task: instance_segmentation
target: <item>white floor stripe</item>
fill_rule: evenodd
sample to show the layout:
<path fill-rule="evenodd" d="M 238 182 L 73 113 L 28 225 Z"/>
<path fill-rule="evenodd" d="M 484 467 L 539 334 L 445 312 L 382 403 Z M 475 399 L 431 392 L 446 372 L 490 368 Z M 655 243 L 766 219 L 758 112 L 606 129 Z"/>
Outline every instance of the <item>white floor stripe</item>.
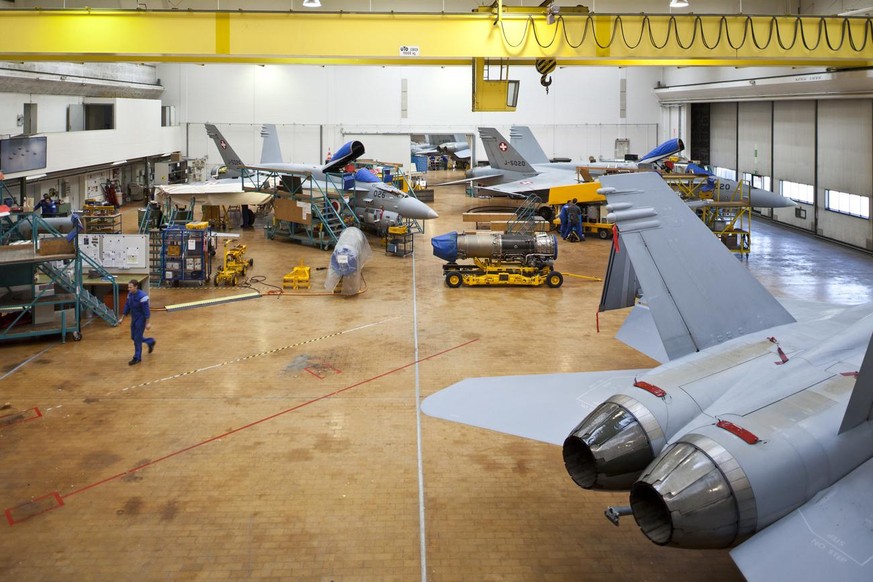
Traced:
<path fill-rule="evenodd" d="M 416 418 L 419 502 L 420 538 L 420 548 L 421 578 L 422 582 L 427 582 L 426 544 L 425 511 L 422 444 L 421 417 L 420 403 L 421 397 L 420 382 L 419 347 L 417 317 L 417 309 L 415 256 L 413 252 L 412 259 L 412 296 L 413 318 L 414 348 L 415 374 Z"/>

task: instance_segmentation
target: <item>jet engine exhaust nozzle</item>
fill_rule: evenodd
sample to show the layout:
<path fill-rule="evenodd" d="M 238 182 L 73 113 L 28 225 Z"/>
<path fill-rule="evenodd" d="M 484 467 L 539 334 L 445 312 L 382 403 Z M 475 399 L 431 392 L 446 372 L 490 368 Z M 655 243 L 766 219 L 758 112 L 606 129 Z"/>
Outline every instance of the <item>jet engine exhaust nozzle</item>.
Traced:
<path fill-rule="evenodd" d="M 563 445 L 563 456 L 566 468 L 574 482 L 584 489 L 601 489 L 620 490 L 629 488 L 655 456 L 653 441 L 663 441 L 663 433 L 653 415 L 643 405 L 629 397 L 618 394 L 603 403 L 586 417 L 566 438 Z"/>
<path fill-rule="evenodd" d="M 644 475 L 631 487 L 630 502 L 635 520 L 645 535 L 656 544 L 701 549 L 728 548 L 754 532 L 757 519 L 755 501 L 748 479 L 736 461 L 721 445 L 706 437 L 693 434 L 687 436 L 670 448 L 651 464 Z"/>

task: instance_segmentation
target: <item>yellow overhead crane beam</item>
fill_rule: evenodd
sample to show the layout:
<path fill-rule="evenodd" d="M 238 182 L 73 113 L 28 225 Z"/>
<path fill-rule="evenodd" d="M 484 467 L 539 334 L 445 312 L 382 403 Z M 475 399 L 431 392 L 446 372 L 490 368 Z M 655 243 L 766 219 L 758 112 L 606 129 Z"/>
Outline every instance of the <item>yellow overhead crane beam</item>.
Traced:
<path fill-rule="evenodd" d="M 562 65 L 653 66 L 756 66 L 773 65 L 853 67 L 873 66 L 873 20 L 868 18 L 723 15 L 598 14 L 570 11 L 547 20 L 546 8 L 538 7 L 510 10 L 494 6 L 472 13 L 372 13 L 272 11 L 112 10 L 83 9 L 71 10 L 11 9 L 0 11 L 0 60 L 19 61 L 262 63 L 433 65 L 469 65 L 472 57 L 508 59 L 509 64 L 531 64 L 535 59 L 554 58 Z"/>

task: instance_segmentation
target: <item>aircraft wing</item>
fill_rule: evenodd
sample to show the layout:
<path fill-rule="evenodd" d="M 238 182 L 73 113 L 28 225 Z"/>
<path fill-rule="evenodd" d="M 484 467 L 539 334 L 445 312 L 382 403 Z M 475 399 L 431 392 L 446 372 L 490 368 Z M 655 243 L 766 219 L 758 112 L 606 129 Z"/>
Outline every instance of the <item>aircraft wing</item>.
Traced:
<path fill-rule="evenodd" d="M 272 199 L 272 194 L 264 192 L 250 191 L 244 191 L 241 181 L 234 180 L 229 182 L 175 184 L 171 185 L 156 186 L 156 194 L 161 197 L 176 198 L 187 202 L 194 198 L 196 202 L 209 205 L 264 205 Z"/>
<path fill-rule="evenodd" d="M 646 370 L 614 371 L 470 378 L 448 387 L 426 398 L 422 403 L 422 411 L 431 416 L 552 444 L 561 445 L 570 431 L 598 405 L 621 388 L 633 383 L 635 377 L 643 374 Z"/>
<path fill-rule="evenodd" d="M 606 219 L 617 224 L 619 235 L 618 245 L 611 254 L 600 310 L 627 307 L 628 290 L 638 282 L 667 355 L 671 360 L 746 334 L 793 322 L 794 318 L 747 270 L 655 172 L 604 176 L 599 180 L 604 187 L 600 192 L 606 195 L 609 213 Z"/>
<path fill-rule="evenodd" d="M 873 460 L 869 460 L 835 484 L 819 493 L 807 503 L 768 527 L 731 551 L 731 556 L 749 582 L 780 580 L 805 581 L 838 580 L 842 582 L 866 582 L 873 579 L 873 500 L 870 494 L 870 484 L 873 480 Z"/>

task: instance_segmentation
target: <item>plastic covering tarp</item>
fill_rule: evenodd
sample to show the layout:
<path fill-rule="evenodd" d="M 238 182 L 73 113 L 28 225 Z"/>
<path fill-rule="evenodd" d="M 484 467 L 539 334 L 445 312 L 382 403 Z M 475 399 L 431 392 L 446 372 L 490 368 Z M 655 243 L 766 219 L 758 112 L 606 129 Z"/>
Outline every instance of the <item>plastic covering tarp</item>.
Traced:
<path fill-rule="evenodd" d="M 663 143 L 648 153 L 639 160 L 640 163 L 647 162 L 653 162 L 677 153 L 684 149 L 684 145 L 680 138 L 674 138 Z"/>
<path fill-rule="evenodd" d="M 451 232 L 443 235 L 436 236 L 432 238 L 433 254 L 439 258 L 449 262 L 456 262 L 458 255 L 457 232 Z"/>
<path fill-rule="evenodd" d="M 364 233 L 356 227 L 349 227 L 344 230 L 339 237 L 335 248 L 332 254 L 325 283 L 325 289 L 332 292 L 342 279 L 342 295 L 355 295 L 360 291 L 363 282 L 361 271 L 363 267 L 372 255 L 372 251 Z"/>
<path fill-rule="evenodd" d="M 686 172 L 693 174 L 705 175 L 710 176 L 706 184 L 702 187 L 702 191 L 708 192 L 713 190 L 715 185 L 715 181 L 713 176 L 711 172 L 702 167 L 698 165 L 693 163 L 689 163 L 686 168 Z"/>

